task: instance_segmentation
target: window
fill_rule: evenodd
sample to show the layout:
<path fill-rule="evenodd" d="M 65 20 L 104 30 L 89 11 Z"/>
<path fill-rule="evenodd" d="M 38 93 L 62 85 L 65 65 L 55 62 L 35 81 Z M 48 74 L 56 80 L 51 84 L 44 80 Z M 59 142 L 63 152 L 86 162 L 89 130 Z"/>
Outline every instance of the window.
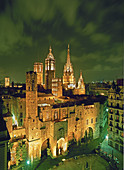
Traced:
<path fill-rule="evenodd" d="M 39 66 L 39 72 L 41 72 L 41 66 Z"/>
<path fill-rule="evenodd" d="M 91 123 L 93 123 L 93 117 L 91 120 Z"/>
<path fill-rule="evenodd" d="M 24 120 L 20 119 L 20 125 L 22 126 L 23 121 Z"/>
<path fill-rule="evenodd" d="M 120 121 L 119 120 L 119 116 L 116 116 L 116 120 Z"/>
<path fill-rule="evenodd" d="M 96 121 L 97 123 L 97 119 L 96 117 Z"/>
<path fill-rule="evenodd" d="M 22 118 L 23 117 L 23 113 L 20 113 L 20 118 Z"/>
<path fill-rule="evenodd" d="M 113 120 L 113 116 L 111 114 L 110 119 L 111 120 Z"/>
<path fill-rule="evenodd" d="M 117 108 L 119 108 L 119 103 L 117 103 Z"/>
<path fill-rule="evenodd" d="M 54 113 L 54 119 L 57 119 L 58 117 L 58 112 L 56 110 Z"/>
<path fill-rule="evenodd" d="M 20 108 L 22 108 L 22 105 L 20 105 Z"/>
<path fill-rule="evenodd" d="M 88 120 L 87 118 L 86 123 L 88 126 Z"/>
<path fill-rule="evenodd" d="M 119 110 L 117 110 L 116 115 L 119 115 Z"/>
<path fill-rule="evenodd" d="M 66 109 L 63 109 L 62 112 L 63 118 L 66 117 Z"/>

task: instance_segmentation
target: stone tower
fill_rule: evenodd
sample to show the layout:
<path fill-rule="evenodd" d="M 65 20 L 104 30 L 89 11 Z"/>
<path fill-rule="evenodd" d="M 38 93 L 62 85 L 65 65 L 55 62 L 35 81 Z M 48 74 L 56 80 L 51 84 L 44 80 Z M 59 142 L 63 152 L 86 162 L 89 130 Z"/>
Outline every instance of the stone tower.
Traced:
<path fill-rule="evenodd" d="M 48 91 L 49 89 L 51 93 L 52 87 L 52 78 L 55 78 L 55 62 L 54 55 L 53 57 L 51 46 L 49 49 L 49 53 L 46 59 L 45 60 L 45 87 Z"/>
<path fill-rule="evenodd" d="M 26 136 L 28 143 L 28 157 L 33 161 L 32 159 L 36 157 L 40 157 L 40 153 L 41 154 L 38 148 L 40 145 L 40 130 L 38 114 L 37 103 L 37 76 L 36 72 L 31 71 L 26 73 L 26 123 L 25 121 Z"/>
<path fill-rule="evenodd" d="M 70 53 L 69 44 L 68 46 L 67 57 L 67 61 L 64 67 L 63 80 L 63 84 L 66 90 L 67 89 L 71 89 L 75 88 L 75 81 L 73 67 L 70 60 Z"/>
<path fill-rule="evenodd" d="M 37 74 L 37 84 L 42 85 L 43 85 L 43 63 L 37 62 L 35 62 L 34 65 L 34 72 L 38 73 Z"/>
<path fill-rule="evenodd" d="M 29 142 L 30 141 L 36 139 L 37 139 L 37 135 L 36 134 L 38 124 L 36 119 L 37 119 L 38 112 L 37 109 L 37 76 L 36 72 L 31 71 L 26 73 L 26 136 Z"/>

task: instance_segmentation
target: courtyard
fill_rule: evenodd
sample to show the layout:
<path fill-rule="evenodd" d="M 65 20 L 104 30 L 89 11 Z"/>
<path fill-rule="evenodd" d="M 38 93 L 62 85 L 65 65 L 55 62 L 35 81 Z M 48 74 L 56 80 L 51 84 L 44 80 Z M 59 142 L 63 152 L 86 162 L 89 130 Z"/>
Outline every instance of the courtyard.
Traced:
<path fill-rule="evenodd" d="M 63 169 L 66 170 L 76 170 L 74 169 L 82 170 L 86 169 L 99 170 L 97 169 L 104 170 L 109 170 L 110 168 L 109 163 L 98 155 L 96 154 L 91 154 L 87 155 L 83 155 L 78 157 L 71 158 L 60 163 L 59 166 L 56 167 L 55 165 L 52 169 L 63 170 Z"/>

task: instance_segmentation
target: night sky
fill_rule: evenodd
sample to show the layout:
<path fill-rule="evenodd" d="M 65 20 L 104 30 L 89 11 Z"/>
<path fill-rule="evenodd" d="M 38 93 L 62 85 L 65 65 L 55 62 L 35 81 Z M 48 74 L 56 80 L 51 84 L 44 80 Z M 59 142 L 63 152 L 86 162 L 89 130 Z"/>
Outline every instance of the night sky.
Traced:
<path fill-rule="evenodd" d="M 0 0 L 0 80 L 2 80 L 4 76 L 10 76 L 11 81 L 20 82 L 25 82 L 25 76 L 27 71 L 33 70 L 33 63 L 39 61 L 44 63 L 49 51 L 49 46 L 51 45 L 54 56 L 56 60 L 56 76 L 62 77 L 63 73 L 63 70 L 66 58 L 68 42 L 70 45 L 71 61 L 73 65 L 75 76 L 77 80 L 81 69 L 83 73 L 84 81 L 87 82 L 100 80 L 112 80 L 118 78 L 122 78 L 122 52 L 123 32 L 124 24 L 123 26 L 124 12 L 124 1 L 118 0 Z"/>

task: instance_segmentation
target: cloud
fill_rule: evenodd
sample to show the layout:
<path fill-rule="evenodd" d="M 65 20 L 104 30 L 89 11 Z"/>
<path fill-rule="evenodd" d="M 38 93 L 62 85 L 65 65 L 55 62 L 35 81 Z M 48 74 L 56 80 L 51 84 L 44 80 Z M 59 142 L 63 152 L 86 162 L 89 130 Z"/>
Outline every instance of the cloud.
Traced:
<path fill-rule="evenodd" d="M 110 40 L 110 36 L 106 34 L 100 33 L 95 33 L 90 36 L 92 37 L 90 37 L 93 42 L 99 44 L 99 43 L 102 44 L 108 43 Z"/>
<path fill-rule="evenodd" d="M 88 23 L 87 24 L 83 30 L 83 34 L 88 35 L 90 35 L 94 33 L 95 32 L 96 32 L 97 25 L 96 27 L 95 23 L 91 22 L 90 22 Z"/>
<path fill-rule="evenodd" d="M 16 72 L 18 66 L 19 70 L 23 70 L 22 76 L 20 76 L 25 78 L 24 71 L 25 73 L 26 68 L 33 68 L 33 62 L 37 60 L 37 56 L 41 56 L 39 61 L 43 62 L 48 53 L 48 49 L 50 44 L 52 46 L 56 61 L 56 71 L 59 74 L 63 74 L 60 71 L 60 66 L 63 70 L 63 67 L 66 62 L 67 52 L 67 44 L 70 43 L 70 47 L 71 61 L 73 66 L 77 76 L 79 74 L 78 69 L 86 70 L 96 70 L 96 72 L 100 70 L 102 71 L 114 69 L 119 65 L 121 65 L 122 59 L 122 50 L 118 47 L 122 46 L 122 33 L 123 4 L 119 1 L 107 1 L 109 0 L 101 1 L 97 0 L 93 1 L 77 0 L 62 0 L 64 1 L 56 0 L 51 1 L 49 0 L 23 0 L 9 1 L 5 0 L 0 7 L 0 66 L 4 65 L 5 69 L 9 72 L 13 69 L 13 72 Z M 19 80 L 19 77 L 19 76 L 15 77 Z M 121 73 L 121 67 L 119 67 L 120 71 Z"/>
<path fill-rule="evenodd" d="M 112 54 L 113 55 L 108 56 L 108 58 L 106 58 L 106 62 L 111 62 L 109 63 L 117 64 L 122 63 L 123 59 L 123 56 L 120 55 L 116 56 Z"/>
<path fill-rule="evenodd" d="M 59 58 L 61 62 L 62 63 L 64 63 L 62 64 L 66 63 L 67 59 L 67 54 L 65 50 L 63 51 L 61 51 L 59 57 Z"/>

